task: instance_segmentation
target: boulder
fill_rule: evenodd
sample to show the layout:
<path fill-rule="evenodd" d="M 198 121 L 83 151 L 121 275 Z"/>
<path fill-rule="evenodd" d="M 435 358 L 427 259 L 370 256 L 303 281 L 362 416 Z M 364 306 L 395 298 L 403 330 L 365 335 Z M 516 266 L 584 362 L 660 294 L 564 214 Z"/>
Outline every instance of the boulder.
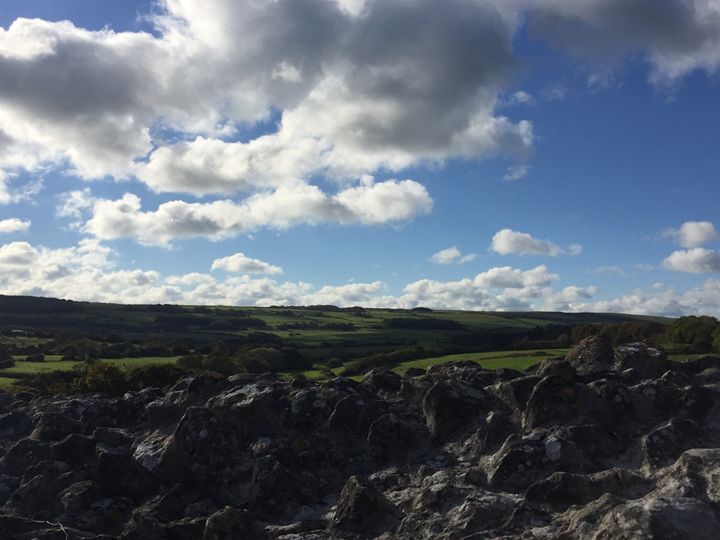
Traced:
<path fill-rule="evenodd" d="M 384 410 L 380 407 L 381 402 L 371 398 L 361 396 L 356 394 L 352 394 L 341 399 L 336 403 L 329 420 L 329 425 L 331 429 L 340 432 L 353 435 L 360 438 L 366 438 L 370 424 L 383 414 Z"/>
<path fill-rule="evenodd" d="M 715 510 L 706 503 L 696 499 L 680 497 L 674 498 L 664 498 L 649 496 L 642 499 L 630 501 L 615 508 L 607 514 L 600 524 L 594 538 L 598 540 L 652 540 L 660 538 L 667 540 L 715 540 L 720 537 L 720 525 Z"/>
<path fill-rule="evenodd" d="M 220 486 L 226 485 L 230 478 L 229 470 L 233 467 L 238 456 L 240 447 L 236 433 L 224 419 L 211 409 L 204 407 L 189 407 L 180 421 L 173 435 L 182 461 L 187 464 L 189 474 L 192 479 L 193 484 L 204 490 L 216 491 Z"/>
<path fill-rule="evenodd" d="M 79 433 L 83 427 L 81 423 L 68 417 L 66 413 L 52 411 L 42 412 L 31 435 L 32 438 L 41 441 L 56 441 L 64 438 L 73 433 Z"/>
<path fill-rule="evenodd" d="M 238 509 L 230 507 L 225 507 L 208 517 L 205 526 L 202 538 L 204 540 L 230 540 L 234 539 L 253 540 L 259 538 L 255 525 L 255 521 L 251 514 L 246 510 Z"/>
<path fill-rule="evenodd" d="M 362 483 L 358 477 L 353 476 L 349 478 L 342 491 L 336 508 L 330 523 L 331 530 L 354 535 L 367 536 L 375 536 L 385 533 L 391 533 L 398 527 L 402 513 L 383 494 L 374 488 Z"/>
<path fill-rule="evenodd" d="M 380 368 L 375 368 L 368 372 L 362 379 L 362 384 L 366 385 L 377 391 L 392 393 L 396 393 L 400 390 L 401 384 L 401 376 L 391 370 Z"/>
<path fill-rule="evenodd" d="M 657 378 L 670 368 L 667 358 L 666 352 L 660 347 L 653 347 L 641 342 L 637 342 L 619 346 L 615 351 L 614 356 L 615 368 L 619 371 L 630 369 L 635 369 L 643 378 Z"/>
<path fill-rule="evenodd" d="M 424 396 L 422 405 L 427 426 L 432 436 L 440 440 L 445 440 L 458 433 L 472 428 L 488 414 L 499 402 L 496 398 L 484 390 L 476 388 L 462 382 L 450 380 L 438 382 L 431 387 Z"/>
<path fill-rule="evenodd" d="M 585 376 L 594 374 L 600 372 L 610 371 L 614 369 L 614 354 L 612 344 L 610 340 L 607 336 L 602 335 L 587 337 L 581 341 L 568 352 L 565 358 L 580 376 Z"/>

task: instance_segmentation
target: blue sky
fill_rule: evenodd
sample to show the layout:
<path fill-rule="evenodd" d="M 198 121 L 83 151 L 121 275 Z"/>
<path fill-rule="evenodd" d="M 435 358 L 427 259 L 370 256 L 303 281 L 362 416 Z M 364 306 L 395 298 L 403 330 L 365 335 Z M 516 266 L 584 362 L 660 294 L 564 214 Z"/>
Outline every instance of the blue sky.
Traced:
<path fill-rule="evenodd" d="M 441 9 L 432 1 L 319 0 L 256 2 L 174 0 L 151 2 L 9 0 L 0 8 L 0 201 L 0 294 L 29 294 L 98 301 L 260 305 L 325 303 L 396 307 L 428 306 L 461 309 L 537 309 L 667 314 L 720 313 L 720 183 L 720 106 L 720 1 L 640 0 L 631 7 L 620 0 L 550 1 L 452 0 Z"/>

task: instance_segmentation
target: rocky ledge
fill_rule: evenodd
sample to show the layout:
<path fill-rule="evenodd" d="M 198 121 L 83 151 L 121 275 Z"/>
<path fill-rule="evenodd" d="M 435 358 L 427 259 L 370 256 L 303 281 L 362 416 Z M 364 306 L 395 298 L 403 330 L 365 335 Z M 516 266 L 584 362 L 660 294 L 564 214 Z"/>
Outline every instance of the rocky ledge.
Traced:
<path fill-rule="evenodd" d="M 168 390 L 150 388 L 115 399 L 99 395 L 67 396 L 0 395 L 0 538 L 30 539 L 120 538 L 125 539 L 318 539 L 325 538 L 490 539 L 720 539 L 720 359 L 707 358 L 693 363 L 669 363 L 661 350 L 634 343 L 615 350 L 599 337 L 581 342 L 565 359 L 548 359 L 526 373 L 503 369 L 491 372 L 471 362 L 437 365 L 427 371 L 412 370 L 402 377 L 387 371 L 372 371 L 359 383 L 341 377 L 317 384 L 298 379 L 288 383 L 269 376 L 236 375 L 229 378 L 185 377 Z"/>

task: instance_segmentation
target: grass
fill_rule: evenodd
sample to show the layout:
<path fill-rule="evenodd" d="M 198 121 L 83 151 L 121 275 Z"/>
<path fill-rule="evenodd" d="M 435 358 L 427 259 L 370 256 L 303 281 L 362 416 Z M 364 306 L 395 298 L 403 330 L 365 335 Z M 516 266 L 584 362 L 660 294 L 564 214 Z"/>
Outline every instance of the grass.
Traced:
<path fill-rule="evenodd" d="M 67 361 L 47 359 L 43 362 L 36 362 L 16 361 L 14 367 L 4 369 L 0 371 L 0 377 L 4 374 L 23 375 L 30 375 L 55 371 L 70 371 L 80 362 L 74 361 Z M 177 363 L 178 356 L 171 357 L 145 357 L 113 359 L 101 359 L 100 361 L 114 364 L 123 369 L 129 369 L 149 366 L 152 365 L 169 365 Z"/>
<path fill-rule="evenodd" d="M 30 374 L 45 373 L 55 371 L 71 371 L 78 362 L 76 361 L 54 361 L 36 362 L 16 361 L 14 367 L 7 368 L 0 371 L 0 374 Z"/>
<path fill-rule="evenodd" d="M 154 365 L 174 365 L 180 357 L 178 356 L 174 356 L 172 357 L 142 357 L 134 358 L 112 359 L 105 359 L 100 361 L 112 363 L 123 369 L 129 369 Z"/>
<path fill-rule="evenodd" d="M 13 384 L 18 380 L 13 378 L 0 377 L 0 389 L 6 389 L 11 388 Z"/>
<path fill-rule="evenodd" d="M 501 351 L 455 354 L 405 362 L 398 365 L 393 370 L 401 374 L 412 368 L 426 369 L 433 365 L 454 361 L 473 361 L 488 369 L 511 368 L 523 371 L 530 366 L 541 361 L 545 358 L 555 356 L 564 356 L 569 349 L 545 349 L 540 351 L 536 350 L 514 351 Z M 542 357 L 539 353 L 546 353 Z"/>

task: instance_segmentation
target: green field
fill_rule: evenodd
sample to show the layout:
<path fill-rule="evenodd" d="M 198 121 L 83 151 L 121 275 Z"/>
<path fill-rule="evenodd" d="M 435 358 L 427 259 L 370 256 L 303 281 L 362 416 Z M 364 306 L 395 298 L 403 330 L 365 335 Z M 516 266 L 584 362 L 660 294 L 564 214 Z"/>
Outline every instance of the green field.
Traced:
<path fill-rule="evenodd" d="M 36 362 L 16 361 L 14 367 L 4 369 L 0 370 L 0 388 L 9 389 L 17 381 L 33 375 L 58 371 L 72 371 L 79 362 L 73 361 L 47 360 L 43 362 Z M 113 359 L 101 359 L 100 362 L 106 362 L 116 365 L 122 369 L 129 370 L 154 365 L 173 365 L 177 362 L 178 356 L 172 357 L 145 357 Z"/>
<path fill-rule="evenodd" d="M 522 371 L 548 357 L 563 356 L 567 353 L 568 349 L 547 349 L 540 351 L 535 350 L 513 351 L 500 351 L 456 354 L 405 362 L 394 367 L 394 371 L 402 374 L 411 368 L 417 368 L 426 369 L 433 365 L 449 362 L 466 361 L 473 361 L 488 369 L 511 368 Z"/>

